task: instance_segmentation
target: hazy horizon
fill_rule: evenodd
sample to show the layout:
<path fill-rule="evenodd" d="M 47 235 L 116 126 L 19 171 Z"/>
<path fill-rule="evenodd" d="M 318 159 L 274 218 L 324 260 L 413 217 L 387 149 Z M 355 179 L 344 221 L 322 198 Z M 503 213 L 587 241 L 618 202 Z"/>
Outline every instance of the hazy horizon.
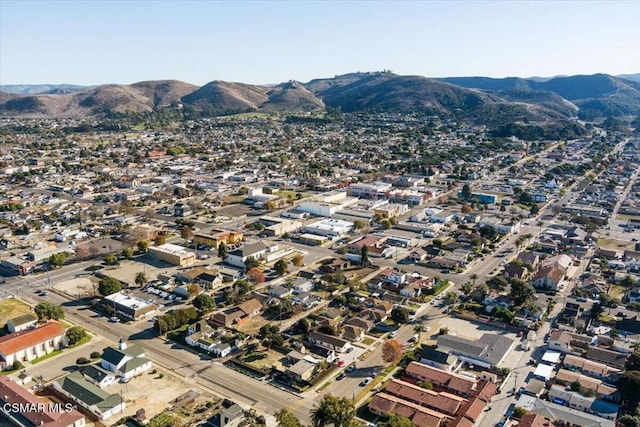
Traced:
<path fill-rule="evenodd" d="M 396 74 L 435 77 L 482 76 L 489 77 L 547 77 L 582 74 L 633 74 L 640 71 L 640 2 L 626 1 L 527 2 L 489 1 L 335 2 L 331 1 L 199 2 L 149 1 L 113 2 L 57 2 L 0 0 L 0 85 L 63 84 L 90 86 L 109 84 L 125 84 L 153 80 L 178 80 L 197 85 L 219 80 L 258 84 L 276 84 L 293 79 L 304 82 L 354 72 L 390 70 Z"/>

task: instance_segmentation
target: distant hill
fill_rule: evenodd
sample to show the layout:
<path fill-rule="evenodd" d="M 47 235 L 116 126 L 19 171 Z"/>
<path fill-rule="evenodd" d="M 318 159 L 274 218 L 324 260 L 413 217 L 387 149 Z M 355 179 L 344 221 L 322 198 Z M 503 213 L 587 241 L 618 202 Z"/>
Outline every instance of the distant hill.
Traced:
<path fill-rule="evenodd" d="M 498 79 L 483 77 L 460 77 L 444 78 L 440 80 L 464 87 L 480 89 L 486 91 L 498 92 L 507 90 L 526 91 L 543 91 L 552 92 L 564 98 L 580 108 L 583 114 L 598 116 L 604 116 L 635 115 L 640 114 L 640 83 L 635 81 L 603 74 L 581 75 L 563 77 L 556 77 L 548 80 L 513 78 Z"/>
<path fill-rule="evenodd" d="M 79 92 L 90 88 L 94 86 L 84 86 L 68 84 L 61 84 L 57 85 L 53 84 L 40 84 L 32 85 L 27 84 L 23 85 L 0 85 L 0 91 L 22 95 L 45 94 L 59 94 Z"/>
<path fill-rule="evenodd" d="M 627 74 L 617 75 L 616 77 L 627 80 L 633 81 L 640 82 L 640 73 L 635 73 L 637 74 Z"/>
<path fill-rule="evenodd" d="M 638 114 L 640 110 L 640 83 L 607 75 L 558 77 L 543 79 L 464 77 L 433 79 L 420 76 L 403 76 L 385 72 L 354 73 L 312 80 L 306 83 L 291 81 L 275 85 L 255 85 L 222 81 L 213 81 L 200 87 L 176 80 L 148 81 L 127 85 L 106 85 L 88 88 L 70 85 L 12 85 L 13 90 L 26 92 L 46 89 L 46 93 L 26 94 L 0 92 L 0 116 L 27 117 L 97 117 L 116 112 L 151 112 L 182 105 L 189 117 L 209 117 L 255 111 L 298 113 L 321 111 L 328 107 L 338 107 L 345 112 L 371 111 L 412 112 L 462 120 L 497 127 L 518 123 L 528 126 L 534 122 L 538 126 L 547 126 L 552 122 L 563 122 L 578 115 L 589 116 Z"/>

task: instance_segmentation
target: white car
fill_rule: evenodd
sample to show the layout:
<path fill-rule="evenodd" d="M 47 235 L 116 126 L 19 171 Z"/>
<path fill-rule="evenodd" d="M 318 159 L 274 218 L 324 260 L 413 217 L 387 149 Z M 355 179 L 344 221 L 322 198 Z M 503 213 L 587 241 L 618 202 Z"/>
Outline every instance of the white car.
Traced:
<path fill-rule="evenodd" d="M 389 336 L 391 338 L 395 338 L 397 335 L 397 331 L 392 331 Z"/>
<path fill-rule="evenodd" d="M 373 381 L 373 379 L 372 377 L 368 377 L 364 379 L 361 383 L 361 385 L 365 386 L 369 384 Z"/>

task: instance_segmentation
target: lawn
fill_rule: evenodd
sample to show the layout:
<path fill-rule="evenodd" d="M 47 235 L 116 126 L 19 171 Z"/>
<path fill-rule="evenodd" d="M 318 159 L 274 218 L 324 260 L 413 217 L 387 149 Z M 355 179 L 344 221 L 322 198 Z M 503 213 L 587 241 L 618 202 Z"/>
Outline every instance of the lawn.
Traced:
<path fill-rule="evenodd" d="M 86 334 L 88 335 L 86 336 L 79 341 L 74 344 L 69 346 L 68 348 L 71 349 L 82 345 L 89 342 L 92 338 L 91 335 Z"/>
<path fill-rule="evenodd" d="M 11 298 L 0 301 L 0 328 L 4 328 L 7 321 L 18 316 L 31 312 L 31 308 L 26 304 L 19 300 L 14 298 Z"/>
<path fill-rule="evenodd" d="M 62 353 L 63 350 L 61 349 L 57 350 L 56 350 L 50 353 L 34 359 L 30 361 L 31 364 L 35 364 L 47 359 L 51 358 L 57 355 Z"/>
<path fill-rule="evenodd" d="M 374 343 L 374 339 L 373 339 L 369 337 L 364 337 L 364 339 L 362 341 L 363 344 L 366 345 L 370 345 Z"/>
<path fill-rule="evenodd" d="M 619 301 L 621 301 L 627 289 L 625 287 L 618 285 L 612 285 L 610 288 L 609 295 Z"/>
<path fill-rule="evenodd" d="M 243 358 L 242 361 L 247 364 L 255 368 L 260 370 L 267 369 L 274 367 L 278 369 L 285 370 L 280 360 L 284 358 L 284 355 L 276 351 L 272 350 L 267 351 L 255 352 L 248 355 Z"/>

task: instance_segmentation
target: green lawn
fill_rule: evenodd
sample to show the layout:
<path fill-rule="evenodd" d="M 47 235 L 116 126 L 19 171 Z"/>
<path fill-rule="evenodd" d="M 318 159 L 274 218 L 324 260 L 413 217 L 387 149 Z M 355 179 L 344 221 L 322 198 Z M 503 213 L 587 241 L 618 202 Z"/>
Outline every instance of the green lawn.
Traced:
<path fill-rule="evenodd" d="M 92 338 L 91 335 L 88 335 L 86 336 L 76 343 L 67 347 L 70 349 L 75 348 L 89 342 L 91 339 Z"/>
<path fill-rule="evenodd" d="M 62 353 L 63 351 L 61 348 L 60 350 L 56 350 L 50 353 L 32 360 L 30 362 L 31 364 L 35 364 L 47 359 L 51 358 L 57 355 Z"/>

